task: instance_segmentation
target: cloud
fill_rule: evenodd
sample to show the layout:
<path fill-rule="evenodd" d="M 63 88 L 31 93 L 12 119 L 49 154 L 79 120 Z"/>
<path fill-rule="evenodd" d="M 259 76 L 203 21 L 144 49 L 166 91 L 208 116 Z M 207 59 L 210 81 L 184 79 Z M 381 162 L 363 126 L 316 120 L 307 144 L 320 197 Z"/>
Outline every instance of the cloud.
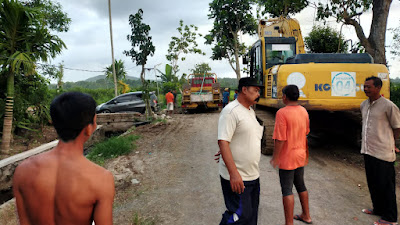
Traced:
<path fill-rule="evenodd" d="M 128 21 L 129 15 L 137 12 L 140 7 L 144 10 L 143 21 L 151 26 L 150 34 L 153 38 L 153 43 L 156 48 L 155 55 L 148 59 L 147 67 L 152 67 L 161 63 L 160 69 L 163 70 L 167 61 L 165 57 L 171 37 L 178 35 L 177 28 L 181 19 L 188 25 L 193 24 L 199 27 L 199 33 L 206 34 L 212 27 L 212 21 L 208 19 L 209 1 L 179 0 L 166 1 L 160 0 L 145 1 L 141 0 L 111 0 L 113 28 L 114 50 L 115 58 L 123 60 L 130 76 L 139 76 L 140 68 L 128 57 L 124 55 L 122 51 L 131 49 L 131 45 L 126 36 L 132 32 Z M 89 0 L 58 0 L 72 20 L 69 32 L 57 34 L 66 42 L 68 49 L 51 62 L 55 65 L 64 60 L 65 67 L 101 71 L 112 63 L 107 1 Z M 237 77 L 226 60 L 214 61 L 210 59 L 212 46 L 204 45 L 204 38 L 197 38 L 198 46 L 207 54 L 206 56 L 194 55 L 187 55 L 187 61 L 179 62 L 180 72 L 189 73 L 195 64 L 205 62 L 209 64 L 218 77 Z M 305 9 L 294 17 L 298 19 L 302 29 L 303 37 L 307 36 L 314 24 L 321 24 L 314 21 L 315 9 L 310 7 Z M 65 70 L 65 81 L 76 81 L 99 75 L 99 72 L 88 72 L 72 70 Z M 388 28 L 398 26 L 400 18 L 400 1 L 393 1 L 388 22 Z M 390 68 L 392 77 L 400 76 L 400 67 L 392 57 L 387 49 L 389 62 L 394 65 Z M 371 21 L 371 13 L 367 13 L 361 17 L 362 25 L 368 35 Z M 346 38 L 358 40 L 352 26 L 343 26 L 343 32 Z M 240 38 L 249 46 L 256 41 L 258 37 L 245 35 Z M 329 19 L 327 24 L 339 30 L 341 25 L 333 19 Z M 387 32 L 387 43 L 391 44 L 391 35 Z M 148 76 L 154 76 L 151 71 Z"/>

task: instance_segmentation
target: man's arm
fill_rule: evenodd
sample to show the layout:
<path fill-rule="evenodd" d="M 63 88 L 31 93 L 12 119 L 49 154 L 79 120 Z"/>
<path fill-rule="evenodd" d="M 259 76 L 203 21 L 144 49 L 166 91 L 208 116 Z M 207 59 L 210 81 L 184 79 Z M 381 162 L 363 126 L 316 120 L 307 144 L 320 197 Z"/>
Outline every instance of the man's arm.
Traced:
<path fill-rule="evenodd" d="M 23 166 L 23 164 L 21 164 L 21 165 L 17 167 L 14 173 L 13 178 L 13 194 L 16 200 L 17 209 L 18 215 L 19 224 L 22 225 L 29 225 L 31 224 L 28 217 L 26 212 L 22 194 L 21 195 L 20 189 L 21 183 L 24 180 L 23 175 L 26 173 L 21 172 L 21 166 Z"/>
<path fill-rule="evenodd" d="M 397 138 L 398 139 L 400 135 L 400 128 L 396 128 L 398 129 L 393 129 L 394 139 L 396 143 Z M 400 151 L 395 145 L 395 150 L 398 154 Z"/>
<path fill-rule="evenodd" d="M 274 150 L 272 158 L 270 162 L 271 164 L 274 168 L 278 166 L 279 162 L 278 161 L 280 153 L 286 141 L 283 141 L 275 139 L 274 146 Z"/>
<path fill-rule="evenodd" d="M 113 175 L 108 170 L 107 172 L 103 177 L 103 179 L 99 180 L 99 187 L 102 187 L 99 191 L 99 195 L 98 199 L 94 208 L 94 220 L 96 225 L 112 225 L 113 223 L 112 211 L 113 209 L 113 204 L 115 193 L 114 180 Z"/>
<path fill-rule="evenodd" d="M 222 157 L 227 168 L 230 176 L 230 181 L 231 187 L 233 192 L 240 194 L 244 192 L 244 184 L 241 176 L 238 171 L 231 152 L 228 141 L 220 140 L 218 140 L 218 143 Z"/>

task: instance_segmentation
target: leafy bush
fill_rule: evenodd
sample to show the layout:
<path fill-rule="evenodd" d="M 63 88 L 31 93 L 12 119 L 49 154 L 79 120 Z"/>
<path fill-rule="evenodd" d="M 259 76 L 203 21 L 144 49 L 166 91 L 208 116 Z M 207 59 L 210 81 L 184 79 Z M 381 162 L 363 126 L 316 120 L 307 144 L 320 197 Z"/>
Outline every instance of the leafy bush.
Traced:
<path fill-rule="evenodd" d="M 50 90 L 51 93 L 53 98 L 62 93 L 67 92 L 73 91 L 77 92 L 81 92 L 89 95 L 93 97 L 97 104 L 100 104 L 105 102 L 108 101 L 114 97 L 114 90 L 112 89 L 90 89 L 78 87 L 73 87 L 75 88 L 67 89 L 62 89 L 62 91 L 58 93 L 57 92 L 56 90 Z"/>
<path fill-rule="evenodd" d="M 129 136 L 119 137 L 112 137 L 104 141 L 97 144 L 93 147 L 92 148 L 89 153 L 86 157 L 90 160 L 100 165 L 104 165 L 105 160 L 129 153 L 136 148 L 135 143 L 133 142 L 140 138 L 138 137 L 140 136 L 130 135 Z"/>
<path fill-rule="evenodd" d="M 38 74 L 34 74 L 29 76 L 21 75 L 15 75 L 15 88 L 13 112 L 14 119 L 13 126 L 14 127 L 26 129 L 37 129 L 41 125 L 49 124 L 48 123 L 50 119 L 49 112 L 49 107 L 52 97 L 52 96 L 48 89 L 49 80 Z M 0 126 L 3 127 L 6 86 L 6 76 L 0 76 Z M 28 113 L 28 107 L 32 111 Z"/>
<path fill-rule="evenodd" d="M 166 94 L 167 93 L 171 90 L 179 90 L 180 86 L 180 84 L 176 82 L 164 82 L 162 85 L 162 93 Z"/>
<path fill-rule="evenodd" d="M 339 53 L 343 53 L 347 52 L 347 48 L 348 48 L 347 44 L 344 39 L 343 35 L 339 35 L 339 33 L 334 29 L 328 26 L 322 27 L 324 26 L 314 26 L 312 30 L 309 34 L 309 36 L 305 37 L 305 44 L 310 53 L 334 53 L 338 52 L 338 48 L 340 44 L 340 48 Z"/>
<path fill-rule="evenodd" d="M 390 95 L 391 101 L 395 103 L 399 108 L 400 106 L 400 83 L 391 82 L 390 87 L 390 93 L 391 91 Z"/>

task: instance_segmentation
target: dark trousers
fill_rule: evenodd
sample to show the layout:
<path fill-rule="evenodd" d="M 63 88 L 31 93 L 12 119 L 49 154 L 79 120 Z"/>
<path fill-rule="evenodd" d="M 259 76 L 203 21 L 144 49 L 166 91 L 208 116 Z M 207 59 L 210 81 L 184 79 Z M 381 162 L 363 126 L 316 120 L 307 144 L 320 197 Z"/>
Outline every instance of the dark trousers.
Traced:
<path fill-rule="evenodd" d="M 397 216 L 398 218 L 397 209 L 396 196 L 395 175 L 394 162 L 389 162 L 381 160 L 369 155 L 365 154 L 364 156 L 366 176 L 369 189 L 373 206 L 374 214 L 381 216 L 382 219 L 391 222 L 397 222 Z"/>
<path fill-rule="evenodd" d="M 245 188 L 243 193 L 241 194 L 234 193 L 231 188 L 229 180 L 226 180 L 221 177 L 221 184 L 225 203 L 227 210 L 222 215 L 222 219 L 220 225 L 234 224 L 235 225 L 256 225 L 258 218 L 258 213 L 260 190 L 260 183 L 258 179 L 251 181 L 244 181 Z"/>

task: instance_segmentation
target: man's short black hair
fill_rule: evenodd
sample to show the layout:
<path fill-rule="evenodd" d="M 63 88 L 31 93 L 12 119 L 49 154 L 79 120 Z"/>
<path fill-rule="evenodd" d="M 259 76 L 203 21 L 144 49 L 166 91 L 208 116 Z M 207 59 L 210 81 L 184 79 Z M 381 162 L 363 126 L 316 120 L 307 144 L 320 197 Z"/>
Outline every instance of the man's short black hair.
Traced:
<path fill-rule="evenodd" d="M 78 92 L 66 92 L 56 97 L 52 102 L 50 106 L 50 113 L 54 127 L 59 137 L 63 142 L 67 142 L 75 139 L 85 127 L 89 124 L 93 124 L 93 120 L 95 115 L 96 103 L 94 99 L 89 95 Z"/>
<path fill-rule="evenodd" d="M 366 78 L 365 82 L 366 81 L 372 80 L 375 87 L 382 87 L 382 81 L 379 77 L 373 76 Z"/>
<path fill-rule="evenodd" d="M 282 90 L 282 93 L 291 101 L 297 101 L 299 97 L 299 90 L 297 86 L 295 85 L 289 85 L 285 86 Z"/>

